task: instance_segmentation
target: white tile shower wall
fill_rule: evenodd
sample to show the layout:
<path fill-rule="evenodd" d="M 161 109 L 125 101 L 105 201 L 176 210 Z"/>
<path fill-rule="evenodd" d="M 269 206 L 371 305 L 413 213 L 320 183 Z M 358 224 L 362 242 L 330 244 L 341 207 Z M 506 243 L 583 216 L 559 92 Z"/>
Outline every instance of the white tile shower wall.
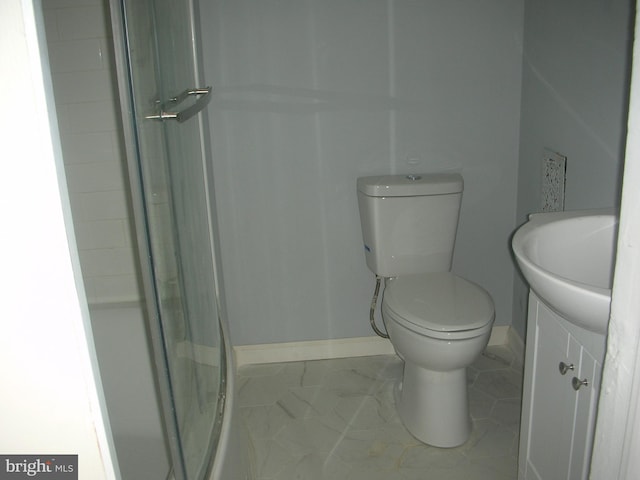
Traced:
<path fill-rule="evenodd" d="M 108 2 L 104 0 L 43 0 L 47 39 L 67 179 L 86 290 L 90 303 L 134 301 L 140 298 L 135 263 L 135 255 L 128 203 L 125 164 L 120 134 L 119 116 L 108 12 Z"/>

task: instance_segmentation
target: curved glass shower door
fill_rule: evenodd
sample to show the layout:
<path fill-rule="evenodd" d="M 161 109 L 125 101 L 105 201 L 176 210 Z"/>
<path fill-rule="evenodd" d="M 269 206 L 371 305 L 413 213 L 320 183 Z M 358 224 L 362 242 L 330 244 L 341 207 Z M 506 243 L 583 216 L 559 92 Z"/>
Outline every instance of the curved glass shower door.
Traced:
<path fill-rule="evenodd" d="M 150 328 L 175 479 L 195 480 L 206 478 L 215 449 L 224 402 L 225 357 L 221 340 L 216 282 L 213 212 L 212 184 L 207 162 L 206 107 L 212 92 L 200 82 L 196 51 L 195 10 L 190 0 L 111 0 L 115 44 L 121 43 L 118 54 L 120 90 L 130 92 L 122 101 L 134 204 L 137 204 L 136 220 L 142 260 Z"/>

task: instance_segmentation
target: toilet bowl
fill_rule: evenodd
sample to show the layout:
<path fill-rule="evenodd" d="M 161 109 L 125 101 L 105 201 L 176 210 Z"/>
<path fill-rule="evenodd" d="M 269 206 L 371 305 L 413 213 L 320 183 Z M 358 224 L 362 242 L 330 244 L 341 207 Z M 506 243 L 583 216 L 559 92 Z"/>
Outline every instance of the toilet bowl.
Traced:
<path fill-rule="evenodd" d="M 401 277 L 387 281 L 382 304 L 382 314 L 391 341 L 397 353 L 405 361 L 403 377 L 396 386 L 396 405 L 400 418 L 413 436 L 425 443 L 440 447 L 453 447 L 464 443 L 469 437 L 471 426 L 468 410 L 466 367 L 478 358 L 488 343 L 494 318 L 494 309 L 492 299 L 482 288 L 449 272 Z"/>
<path fill-rule="evenodd" d="M 370 270 L 385 280 L 382 304 L 382 316 L 391 342 L 396 352 L 404 362 L 403 376 L 396 387 L 396 404 L 399 415 L 407 429 L 421 442 L 440 447 L 453 447 L 464 443 L 469 437 L 471 425 L 468 409 L 466 369 L 483 351 L 488 342 L 495 315 L 492 297 L 479 286 L 452 273 L 451 267 L 463 187 L 462 177 L 457 173 L 360 177 L 357 182 L 359 207 L 366 262 Z"/>

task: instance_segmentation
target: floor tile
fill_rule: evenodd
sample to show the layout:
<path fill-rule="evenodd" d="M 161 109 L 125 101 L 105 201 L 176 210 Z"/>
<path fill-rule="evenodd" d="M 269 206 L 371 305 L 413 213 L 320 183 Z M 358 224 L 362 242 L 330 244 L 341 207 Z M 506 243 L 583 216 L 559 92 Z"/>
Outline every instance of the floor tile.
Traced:
<path fill-rule="evenodd" d="M 517 452 L 522 378 L 521 361 L 508 347 L 496 346 L 489 348 L 468 370 L 469 400 L 473 429 L 469 440 L 460 447 L 445 449 L 428 446 L 411 436 L 399 419 L 395 408 L 393 392 L 395 384 L 402 376 L 403 362 L 395 355 L 244 366 L 238 373 L 240 415 L 249 433 L 255 458 L 253 468 L 257 480 L 361 480 L 422 480 L 427 479 L 448 480 L 511 480 L 517 477 Z"/>

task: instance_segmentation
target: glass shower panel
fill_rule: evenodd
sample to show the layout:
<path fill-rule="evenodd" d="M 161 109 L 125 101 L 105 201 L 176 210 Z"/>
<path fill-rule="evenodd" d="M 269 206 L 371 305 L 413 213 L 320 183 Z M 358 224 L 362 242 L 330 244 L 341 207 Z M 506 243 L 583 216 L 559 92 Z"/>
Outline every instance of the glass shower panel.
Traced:
<path fill-rule="evenodd" d="M 158 371 L 168 374 L 160 380 L 164 411 L 176 479 L 202 479 L 207 472 L 217 439 L 225 370 L 216 297 L 210 204 L 204 130 L 205 114 L 170 117 L 177 112 L 196 113 L 208 93 L 201 89 L 197 64 L 193 3 L 187 0 L 121 0 L 127 44 L 129 76 L 138 156 L 137 160 L 152 278 L 147 288 L 155 298 L 156 316 L 151 322 Z"/>

